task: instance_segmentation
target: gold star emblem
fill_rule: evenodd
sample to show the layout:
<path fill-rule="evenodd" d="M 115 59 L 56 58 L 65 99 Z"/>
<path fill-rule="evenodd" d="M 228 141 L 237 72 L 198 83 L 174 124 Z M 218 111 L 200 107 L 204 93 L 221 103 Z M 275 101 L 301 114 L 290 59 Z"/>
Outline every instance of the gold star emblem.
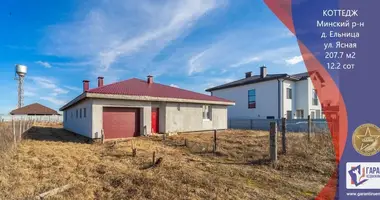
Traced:
<path fill-rule="evenodd" d="M 376 125 L 372 124 L 364 124 L 355 129 L 355 130 L 352 137 L 352 142 L 354 147 L 357 152 L 365 156 L 371 156 L 377 154 L 379 151 L 380 143 L 379 139 L 380 135 L 380 130 Z"/>

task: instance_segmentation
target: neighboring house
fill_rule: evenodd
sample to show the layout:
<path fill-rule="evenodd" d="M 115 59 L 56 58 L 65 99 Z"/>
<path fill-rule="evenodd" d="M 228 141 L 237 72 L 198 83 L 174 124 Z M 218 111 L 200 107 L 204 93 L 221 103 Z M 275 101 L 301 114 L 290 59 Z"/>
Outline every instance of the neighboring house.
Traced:
<path fill-rule="evenodd" d="M 267 67 L 261 67 L 259 75 L 252 76 L 252 72 L 247 72 L 245 78 L 205 90 L 211 93 L 212 96 L 228 99 L 234 101 L 236 105 L 228 108 L 228 119 L 272 119 L 284 117 L 290 119 L 304 119 L 309 115 L 313 118 L 323 118 L 320 102 L 317 97 L 317 93 L 323 91 L 315 91 L 311 78 L 323 87 L 324 81 L 320 75 L 316 72 L 295 74 L 294 75 L 282 74 L 267 74 Z"/>
<path fill-rule="evenodd" d="M 83 81 L 83 93 L 59 109 L 64 112 L 64 128 L 70 131 L 92 138 L 100 138 L 103 131 L 105 139 L 110 139 L 123 138 L 157 133 L 197 131 L 227 128 L 227 106 L 234 105 L 234 102 L 220 98 L 155 83 L 154 84 L 152 75 L 146 81 L 135 78 L 103 86 L 103 77 L 98 77 L 98 87 L 93 89 L 89 89 L 89 81 Z"/>
<path fill-rule="evenodd" d="M 34 116 L 49 115 L 60 115 L 58 112 L 52 109 L 42 105 L 38 103 L 34 103 L 11 111 L 10 114 L 13 115 L 30 115 Z"/>

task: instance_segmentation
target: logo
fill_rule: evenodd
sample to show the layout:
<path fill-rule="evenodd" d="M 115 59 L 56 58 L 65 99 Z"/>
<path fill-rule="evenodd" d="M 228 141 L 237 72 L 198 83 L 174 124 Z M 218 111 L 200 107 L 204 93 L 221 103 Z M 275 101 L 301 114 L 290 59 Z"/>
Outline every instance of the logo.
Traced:
<path fill-rule="evenodd" d="M 362 184 L 367 181 L 369 180 L 365 178 L 365 169 L 360 167 L 362 166 L 360 165 L 359 165 L 355 167 L 351 167 L 351 171 L 350 169 L 348 172 L 351 178 L 351 184 L 355 184 L 353 185 L 358 186 Z"/>
<path fill-rule="evenodd" d="M 346 179 L 346 188 L 349 189 L 380 189 L 380 163 L 378 162 L 364 162 L 362 163 L 347 163 L 346 166 L 346 172 L 347 170 Z"/>
<path fill-rule="evenodd" d="M 360 154 L 366 156 L 372 156 L 378 153 L 380 148 L 380 130 L 376 125 L 372 124 L 363 124 L 355 129 L 355 130 L 352 137 L 352 143 L 355 150 Z"/>

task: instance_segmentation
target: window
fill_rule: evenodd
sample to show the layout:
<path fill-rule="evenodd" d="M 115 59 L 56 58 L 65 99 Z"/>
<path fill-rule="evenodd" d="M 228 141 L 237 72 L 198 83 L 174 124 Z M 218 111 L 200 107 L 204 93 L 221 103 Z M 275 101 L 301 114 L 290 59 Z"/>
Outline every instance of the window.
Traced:
<path fill-rule="evenodd" d="M 312 91 L 312 105 L 318 105 L 318 101 L 317 92 L 314 88 Z"/>
<path fill-rule="evenodd" d="M 287 99 L 292 99 L 292 89 L 290 88 L 286 88 L 286 95 Z"/>
<path fill-rule="evenodd" d="M 311 116 L 310 117 L 311 119 L 315 119 L 315 111 L 311 111 Z"/>
<path fill-rule="evenodd" d="M 252 90 L 248 90 L 248 107 L 249 109 L 256 108 L 256 96 L 255 89 L 250 89 Z"/>
<path fill-rule="evenodd" d="M 78 109 L 76 109 L 76 118 L 78 118 Z"/>
<path fill-rule="evenodd" d="M 316 110 L 316 119 L 321 119 L 321 111 L 320 110 Z"/>
<path fill-rule="evenodd" d="M 270 119 L 275 119 L 275 117 L 273 116 L 268 116 L 265 118 Z"/>
<path fill-rule="evenodd" d="M 87 114 L 86 113 L 86 108 L 83 108 L 84 116 L 85 119 L 86 117 Z"/>
<path fill-rule="evenodd" d="M 292 119 L 292 111 L 287 111 L 286 117 L 288 120 Z"/>
<path fill-rule="evenodd" d="M 302 110 L 298 110 L 297 109 L 296 114 L 297 119 L 303 119 L 304 117 L 304 111 Z"/>
<path fill-rule="evenodd" d="M 211 120 L 212 112 L 212 107 L 209 105 L 204 105 L 203 108 L 203 119 L 206 120 Z"/>
<path fill-rule="evenodd" d="M 80 118 L 82 118 L 82 108 L 80 108 Z"/>

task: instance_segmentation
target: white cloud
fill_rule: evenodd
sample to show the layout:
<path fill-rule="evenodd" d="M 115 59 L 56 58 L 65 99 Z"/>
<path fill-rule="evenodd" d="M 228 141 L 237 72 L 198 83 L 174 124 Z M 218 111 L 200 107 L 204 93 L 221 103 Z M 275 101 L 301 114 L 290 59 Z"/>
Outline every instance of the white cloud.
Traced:
<path fill-rule="evenodd" d="M 285 60 L 285 61 L 287 65 L 294 65 L 299 63 L 303 61 L 303 60 L 302 56 L 295 56 L 293 57 Z"/>
<path fill-rule="evenodd" d="M 71 86 L 62 86 L 70 90 L 75 91 L 82 91 L 82 88 Z"/>
<path fill-rule="evenodd" d="M 51 78 L 45 77 L 37 77 L 33 76 L 28 79 L 32 80 L 35 85 L 35 86 L 26 90 L 27 91 L 29 96 L 43 96 L 40 99 L 49 101 L 55 104 L 60 105 L 61 100 L 58 99 L 58 96 L 68 94 L 69 90 L 59 87 L 57 81 Z M 47 97 L 46 94 L 50 94 Z"/>
<path fill-rule="evenodd" d="M 36 77 L 32 76 L 28 78 L 35 82 L 34 83 L 43 88 L 53 89 L 57 87 L 53 80 L 48 78 L 42 77 Z"/>
<path fill-rule="evenodd" d="M 299 47 L 295 45 L 291 45 L 293 46 L 288 46 L 271 49 L 268 49 L 264 51 L 259 52 L 247 58 L 244 58 L 233 64 L 229 66 L 232 67 L 237 67 L 253 63 L 258 61 L 262 62 L 280 64 L 284 64 L 285 59 L 284 58 L 284 57 L 288 57 L 290 55 L 294 55 L 295 53 L 299 53 Z"/>
<path fill-rule="evenodd" d="M 24 96 L 27 97 L 33 97 L 38 95 L 34 92 L 26 91 L 24 91 Z"/>
<path fill-rule="evenodd" d="M 56 105 L 61 106 L 65 104 L 65 101 L 62 100 L 55 97 L 42 96 L 44 97 L 40 97 L 40 99 L 48 101 Z"/>
<path fill-rule="evenodd" d="M 54 88 L 53 91 L 58 94 L 66 94 L 70 91 L 60 88 Z"/>
<path fill-rule="evenodd" d="M 65 56 L 87 60 L 90 59 L 92 63 L 99 63 L 95 69 L 95 74 L 104 73 L 115 63 L 122 62 L 130 56 L 143 52 L 143 56 L 154 56 L 172 41 L 182 36 L 193 26 L 196 21 L 207 13 L 224 4 L 225 0 L 202 0 L 166 1 L 162 2 L 150 1 L 138 1 L 129 0 L 125 1 L 102 1 L 89 9 L 81 9 L 89 11 L 86 13 L 80 13 L 76 15 L 85 17 L 69 23 L 51 26 L 47 31 L 48 35 L 45 41 L 47 53 L 61 56 Z"/>
<path fill-rule="evenodd" d="M 260 60 L 260 58 L 256 56 L 253 57 L 244 59 L 234 64 L 230 65 L 230 67 L 237 67 L 248 64 L 255 62 Z"/>
<path fill-rule="evenodd" d="M 51 64 L 50 64 L 47 62 L 40 61 L 36 61 L 36 65 L 37 64 L 44 66 L 46 68 L 51 68 L 52 67 Z"/>
<path fill-rule="evenodd" d="M 29 77 L 36 85 L 42 88 L 47 89 L 51 89 L 52 92 L 59 94 L 66 94 L 70 91 L 61 88 L 61 87 L 58 86 L 55 80 L 50 78 L 44 77 L 37 77 L 31 76 L 33 77 Z"/>
<path fill-rule="evenodd" d="M 170 84 L 171 87 L 179 88 L 179 86 L 174 84 Z"/>
<path fill-rule="evenodd" d="M 201 63 L 200 60 L 205 54 L 208 51 L 206 50 L 190 58 L 188 62 L 189 68 L 188 75 L 192 75 L 192 74 L 197 72 L 201 72 L 203 68 Z"/>
<path fill-rule="evenodd" d="M 217 86 L 223 84 L 231 82 L 238 80 L 238 79 L 234 77 L 230 77 L 222 78 L 224 77 L 221 77 L 217 78 L 209 78 L 207 83 L 202 86 L 207 87 L 203 90 L 205 90 L 209 88 Z"/>

